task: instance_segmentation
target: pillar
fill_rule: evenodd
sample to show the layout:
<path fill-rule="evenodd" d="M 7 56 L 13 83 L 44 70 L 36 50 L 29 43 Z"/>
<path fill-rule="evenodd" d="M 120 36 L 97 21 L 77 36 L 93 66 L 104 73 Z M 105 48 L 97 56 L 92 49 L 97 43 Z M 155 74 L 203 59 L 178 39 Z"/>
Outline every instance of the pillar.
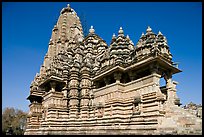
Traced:
<path fill-rule="evenodd" d="M 167 72 L 164 76 L 165 82 L 166 80 L 167 95 L 167 101 L 168 103 L 175 104 L 174 102 L 177 97 L 176 92 L 176 85 L 179 84 L 175 81 L 172 81 L 172 73 L 171 72 Z"/>
<path fill-rule="evenodd" d="M 80 84 L 81 92 L 80 94 L 81 98 L 80 108 L 81 112 L 80 113 L 80 117 L 83 119 L 87 119 L 89 116 L 89 109 L 88 111 L 89 107 L 90 95 L 91 86 L 90 73 L 90 69 L 86 66 L 84 66 L 81 70 L 81 75 L 82 75 Z"/>
<path fill-rule="evenodd" d="M 55 92 L 56 84 L 56 82 L 55 81 L 51 81 L 50 84 L 51 88 L 51 92 Z"/>
<path fill-rule="evenodd" d="M 116 83 L 120 83 L 120 81 L 122 74 L 118 72 L 119 73 L 114 73 L 114 78 L 116 81 Z"/>
<path fill-rule="evenodd" d="M 79 68 L 75 65 L 74 64 L 71 70 L 70 71 L 71 76 L 70 74 L 69 90 L 70 89 L 68 97 L 69 99 L 69 118 L 72 119 L 76 119 L 78 116 L 78 102 L 79 104 L 78 97 L 78 90 L 79 84 L 78 80 L 79 80 L 78 76 L 79 72 Z"/>
<path fill-rule="evenodd" d="M 135 75 L 133 71 L 129 71 L 128 74 L 129 77 L 132 82 L 135 78 L 136 76 L 136 73 Z"/>
<path fill-rule="evenodd" d="M 110 84 L 110 79 L 111 81 L 110 77 L 105 77 L 104 80 L 105 84 L 108 85 Z"/>
<path fill-rule="evenodd" d="M 153 78 L 153 84 L 154 82 L 152 90 L 158 92 L 160 92 L 159 95 L 160 93 L 161 95 L 160 87 L 160 81 L 159 83 L 161 76 L 159 73 L 158 69 L 158 65 L 156 64 L 151 64 L 150 67 L 150 71 Z"/>

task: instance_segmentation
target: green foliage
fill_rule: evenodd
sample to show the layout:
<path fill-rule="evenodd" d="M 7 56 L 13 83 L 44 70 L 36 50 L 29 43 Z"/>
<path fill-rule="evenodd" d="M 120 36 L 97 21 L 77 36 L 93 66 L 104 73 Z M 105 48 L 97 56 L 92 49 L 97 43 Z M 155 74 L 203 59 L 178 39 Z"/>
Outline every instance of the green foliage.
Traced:
<path fill-rule="evenodd" d="M 23 135 L 25 130 L 26 121 L 27 113 L 23 112 L 22 110 L 11 108 L 5 108 L 2 114 L 2 133 L 5 134 L 9 134 L 10 132 L 14 132 L 10 134 L 19 135 Z"/>

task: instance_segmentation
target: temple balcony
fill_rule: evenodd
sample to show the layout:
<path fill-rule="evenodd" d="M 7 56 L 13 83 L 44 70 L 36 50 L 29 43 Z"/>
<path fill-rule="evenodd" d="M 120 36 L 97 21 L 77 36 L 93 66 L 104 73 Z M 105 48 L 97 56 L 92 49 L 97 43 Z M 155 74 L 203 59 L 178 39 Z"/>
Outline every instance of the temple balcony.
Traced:
<path fill-rule="evenodd" d="M 34 114 L 41 114 L 42 112 L 42 104 L 35 101 L 33 103 L 29 105 L 31 113 Z"/>
<path fill-rule="evenodd" d="M 130 100 L 134 100 L 134 97 L 137 95 L 141 95 L 141 94 L 150 92 L 154 90 L 153 83 L 154 85 L 154 77 L 158 77 L 160 76 L 156 74 L 153 74 L 146 76 L 132 81 L 127 83 L 123 83 L 117 82 L 105 86 L 97 89 L 93 89 L 94 95 L 94 102 L 99 102 L 103 103 L 113 100 L 111 101 L 115 100 L 122 101 L 127 99 Z"/>
<path fill-rule="evenodd" d="M 62 89 L 65 85 L 64 79 L 59 77 L 53 76 L 48 77 L 45 81 L 44 81 L 41 83 L 40 83 L 39 87 L 46 92 L 49 92 L 51 90 L 61 92 Z"/>
<path fill-rule="evenodd" d="M 175 62 L 174 64 L 173 62 L 168 60 L 165 56 L 159 54 L 155 56 L 147 56 L 141 59 L 133 64 L 129 64 L 128 66 L 123 65 L 123 66 L 118 65 L 114 65 L 108 66 L 102 70 L 97 73 L 92 79 L 92 81 L 97 82 L 97 81 L 101 81 L 104 77 L 112 77 L 110 76 L 114 73 L 119 73 L 117 72 L 123 73 L 127 73 L 131 71 L 134 71 L 135 73 L 147 70 L 147 68 L 153 64 L 157 64 L 157 65 L 160 70 L 160 72 L 164 72 L 169 71 L 173 74 L 172 75 L 177 73 L 182 72 L 178 67 L 179 66 L 175 66 Z M 147 71 L 151 71 L 150 69 Z"/>

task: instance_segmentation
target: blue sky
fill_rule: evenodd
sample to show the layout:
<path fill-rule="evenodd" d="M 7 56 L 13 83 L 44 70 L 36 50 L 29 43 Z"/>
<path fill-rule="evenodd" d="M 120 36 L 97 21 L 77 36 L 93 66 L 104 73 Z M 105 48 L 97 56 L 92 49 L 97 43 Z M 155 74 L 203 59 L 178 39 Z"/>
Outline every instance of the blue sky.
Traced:
<path fill-rule="evenodd" d="M 173 76 L 173 80 L 178 81 L 177 92 L 178 97 L 181 99 L 181 103 L 185 104 L 191 101 L 198 104 L 202 103 L 202 21 L 202 2 L 190 2 L 186 3 L 182 2 L 167 2 L 163 3 L 157 2 L 149 3 L 151 2 L 126 2 L 70 2 L 71 7 L 76 11 L 79 16 L 85 16 L 88 29 L 93 25 L 96 33 L 109 44 L 112 37 L 113 33 L 117 34 L 120 26 L 122 25 L 125 35 L 129 35 L 131 40 L 136 44 L 142 33 L 142 32 L 146 32 L 147 26 L 151 27 L 153 32 L 157 34 L 159 30 L 167 37 L 168 43 L 170 50 L 173 55 L 173 61 L 179 62 L 179 67 L 183 72 L 180 73 Z M 60 14 L 61 9 L 67 6 L 68 2 L 48 2 L 42 2 L 38 3 L 34 2 L 15 2 L 3 2 L 2 5 L 2 108 L 9 107 L 15 107 L 27 111 L 29 110 L 29 101 L 26 99 L 29 94 L 29 90 L 30 84 L 35 75 L 39 71 L 48 48 L 48 43 L 51 36 L 51 32 Z"/>

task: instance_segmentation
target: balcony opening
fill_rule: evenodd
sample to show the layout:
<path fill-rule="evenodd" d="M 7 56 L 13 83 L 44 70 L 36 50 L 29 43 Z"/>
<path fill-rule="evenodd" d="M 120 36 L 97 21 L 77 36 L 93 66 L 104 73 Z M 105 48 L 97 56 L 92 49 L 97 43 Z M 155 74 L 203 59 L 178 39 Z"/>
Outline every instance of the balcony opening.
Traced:
<path fill-rule="evenodd" d="M 161 79 L 160 77 L 160 87 L 166 87 L 166 82 L 163 76 Z"/>

